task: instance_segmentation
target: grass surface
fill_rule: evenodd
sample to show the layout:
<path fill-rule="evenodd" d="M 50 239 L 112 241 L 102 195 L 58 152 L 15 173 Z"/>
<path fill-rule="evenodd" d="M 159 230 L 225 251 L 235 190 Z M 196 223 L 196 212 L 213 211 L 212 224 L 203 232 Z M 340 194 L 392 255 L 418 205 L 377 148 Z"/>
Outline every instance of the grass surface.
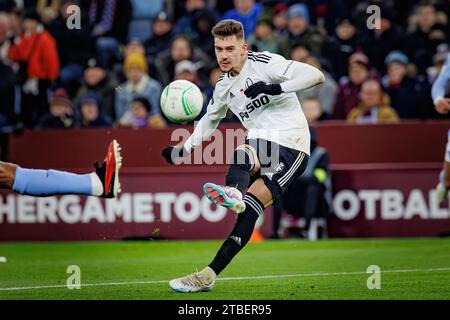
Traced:
<path fill-rule="evenodd" d="M 0 263 L 0 299 L 180 299 L 184 300 L 199 299 L 349 299 L 450 299 L 450 239 L 415 239 L 389 240 L 333 240 L 317 242 L 293 241 L 265 241 L 261 243 L 248 245 L 221 275 L 222 280 L 217 281 L 213 292 L 193 294 L 181 294 L 170 291 L 166 281 L 201 269 L 210 262 L 222 242 L 214 241 L 190 242 L 100 242 L 12 244 L 0 244 L 0 255 L 8 259 L 6 263 Z M 82 289 L 70 291 L 65 285 L 69 275 L 65 272 L 70 265 L 80 266 Z M 371 290 L 367 289 L 367 280 L 370 275 L 365 272 L 369 265 L 378 265 L 381 269 L 381 290 Z M 250 278 L 257 276 L 277 276 L 264 278 Z M 61 286 L 49 288 L 35 288 L 42 286 Z"/>

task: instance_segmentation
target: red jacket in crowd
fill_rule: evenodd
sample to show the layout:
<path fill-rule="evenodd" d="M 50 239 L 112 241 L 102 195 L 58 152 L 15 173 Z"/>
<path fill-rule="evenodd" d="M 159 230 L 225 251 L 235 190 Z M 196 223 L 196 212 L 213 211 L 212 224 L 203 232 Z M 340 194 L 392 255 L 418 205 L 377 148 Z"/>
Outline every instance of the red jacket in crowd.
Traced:
<path fill-rule="evenodd" d="M 17 62 L 28 62 L 28 78 L 38 78 L 44 80 L 54 81 L 58 78 L 60 67 L 60 63 L 55 39 L 46 31 L 34 33 L 29 36 L 22 36 L 17 44 L 12 45 L 9 50 L 9 56 L 12 61 Z"/>

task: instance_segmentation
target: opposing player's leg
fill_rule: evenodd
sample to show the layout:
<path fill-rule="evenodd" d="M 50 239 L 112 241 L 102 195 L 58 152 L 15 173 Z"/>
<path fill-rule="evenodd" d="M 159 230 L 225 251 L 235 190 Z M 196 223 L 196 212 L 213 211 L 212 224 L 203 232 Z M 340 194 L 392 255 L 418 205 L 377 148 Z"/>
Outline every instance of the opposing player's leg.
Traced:
<path fill-rule="evenodd" d="M 111 198 L 116 197 L 121 190 L 119 178 L 119 173 L 122 163 L 121 148 L 115 139 L 109 146 L 107 154 L 101 167 L 96 162 L 96 171 L 92 173 L 80 175 L 68 172 L 53 170 L 39 170 L 22 168 L 14 164 L 0 162 L 0 188 L 9 189 L 23 195 L 37 196 L 41 197 L 64 194 L 76 194 L 96 196 L 106 198 Z"/>
<path fill-rule="evenodd" d="M 259 172 L 260 166 L 256 149 L 251 145 L 246 143 L 238 147 L 235 151 L 226 178 L 226 185 L 224 186 L 209 183 L 205 184 L 203 191 L 210 201 L 237 213 L 242 213 L 245 209 L 245 204 L 243 195 L 249 186 L 252 176 Z"/>

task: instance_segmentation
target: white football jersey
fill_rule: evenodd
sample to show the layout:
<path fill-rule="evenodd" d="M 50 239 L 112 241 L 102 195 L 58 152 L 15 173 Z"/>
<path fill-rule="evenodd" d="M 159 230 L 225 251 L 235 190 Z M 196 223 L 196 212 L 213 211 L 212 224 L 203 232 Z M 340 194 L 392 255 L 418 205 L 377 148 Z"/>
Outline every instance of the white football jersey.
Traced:
<path fill-rule="evenodd" d="M 287 60 L 279 55 L 266 52 L 249 52 L 247 59 L 239 75 L 232 77 L 227 73 L 221 76 L 217 82 L 213 96 L 209 103 L 207 112 L 210 119 L 215 120 L 225 118 L 228 108 L 238 117 L 248 132 L 248 139 L 259 138 L 274 142 L 284 146 L 310 154 L 310 134 L 308 124 L 300 105 L 296 93 L 292 92 L 274 96 L 263 94 L 254 99 L 245 97 L 244 91 L 251 85 L 260 81 L 267 83 L 281 83 L 291 79 L 293 70 L 292 65 L 297 62 Z"/>

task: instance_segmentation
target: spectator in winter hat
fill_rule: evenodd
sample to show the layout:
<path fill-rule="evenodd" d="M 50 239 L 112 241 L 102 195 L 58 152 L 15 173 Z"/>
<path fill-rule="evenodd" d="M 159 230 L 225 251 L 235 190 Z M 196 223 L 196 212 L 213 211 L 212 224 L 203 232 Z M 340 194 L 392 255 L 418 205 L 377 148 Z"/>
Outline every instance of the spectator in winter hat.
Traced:
<path fill-rule="evenodd" d="M 74 108 L 72 103 L 68 95 L 66 90 L 62 88 L 57 88 L 54 92 L 52 97 L 50 101 L 50 114 L 44 116 L 38 124 L 37 127 L 43 129 L 63 129 L 74 128 L 79 126 L 79 124 L 76 120 Z"/>
<path fill-rule="evenodd" d="M 425 117 L 432 109 L 432 103 L 430 93 L 431 89 L 427 83 L 414 77 L 411 77 L 408 73 L 408 66 L 410 62 L 407 56 L 403 53 L 399 51 L 393 51 L 385 58 L 385 63 L 387 67 L 387 74 L 382 80 L 383 87 L 390 97 L 392 107 L 396 110 L 401 119 L 420 119 Z"/>
<path fill-rule="evenodd" d="M 81 126 L 85 128 L 90 127 L 108 127 L 112 126 L 112 121 L 110 117 L 103 113 L 102 108 L 102 98 L 94 93 L 89 91 L 86 95 L 81 98 L 80 106 L 81 120 Z"/>
<path fill-rule="evenodd" d="M 289 44 L 292 45 L 296 43 L 308 43 L 311 50 L 315 55 L 320 55 L 322 50 L 323 41 L 323 37 L 319 31 L 314 27 L 310 25 L 310 18 L 308 9 L 305 4 L 294 4 L 289 8 L 288 13 L 288 31 L 289 29 L 288 38 Z"/>
<path fill-rule="evenodd" d="M 113 76 L 99 64 L 96 59 L 89 59 L 84 72 L 83 84 L 77 92 L 73 101 L 75 106 L 80 106 L 81 98 L 89 92 L 93 92 L 100 97 L 103 102 L 103 112 L 112 119 L 116 119 L 114 106 L 116 91 L 117 86 L 118 88 L 118 80 Z"/>
<path fill-rule="evenodd" d="M 160 83 L 147 74 L 148 66 L 146 58 L 142 53 L 134 52 L 129 55 L 125 60 L 124 65 L 124 71 L 127 81 L 120 86 L 116 94 L 116 103 L 115 107 L 117 120 L 121 118 L 129 108 L 134 98 L 139 97 L 145 97 L 150 103 L 152 107 L 149 115 L 153 115 L 161 117 L 160 108 L 160 99 L 162 92 L 162 87 Z"/>
<path fill-rule="evenodd" d="M 135 97 L 132 101 L 129 109 L 122 117 L 119 121 L 118 125 L 121 127 L 142 128 L 162 128 L 166 127 L 166 123 L 158 116 L 153 116 L 149 115 L 151 112 L 152 107 L 148 99 L 144 97 Z"/>

